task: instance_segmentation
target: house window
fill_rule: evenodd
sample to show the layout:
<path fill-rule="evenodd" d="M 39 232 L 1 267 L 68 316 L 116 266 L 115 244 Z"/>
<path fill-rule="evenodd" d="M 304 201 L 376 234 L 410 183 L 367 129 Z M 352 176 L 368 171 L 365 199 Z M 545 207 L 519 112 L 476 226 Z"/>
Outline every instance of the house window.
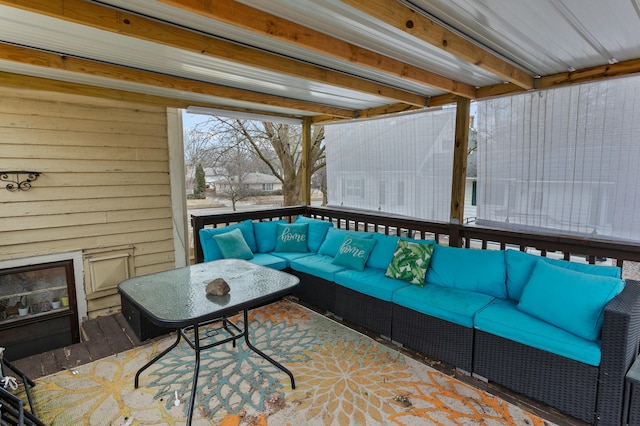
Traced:
<path fill-rule="evenodd" d="M 346 196 L 352 196 L 357 197 L 364 198 L 364 179 L 343 179 L 343 194 Z"/>
<path fill-rule="evenodd" d="M 477 181 L 472 181 L 472 185 L 471 204 L 472 206 L 476 206 L 477 204 Z"/>
<path fill-rule="evenodd" d="M 273 184 L 271 183 L 263 183 L 262 186 L 262 190 L 265 191 L 273 191 Z"/>

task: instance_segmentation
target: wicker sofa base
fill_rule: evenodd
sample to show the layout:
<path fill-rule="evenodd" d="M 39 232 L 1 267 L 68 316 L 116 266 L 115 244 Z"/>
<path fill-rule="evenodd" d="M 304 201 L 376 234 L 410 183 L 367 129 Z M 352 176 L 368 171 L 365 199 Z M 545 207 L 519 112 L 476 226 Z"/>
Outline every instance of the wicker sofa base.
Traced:
<path fill-rule="evenodd" d="M 393 304 L 392 323 L 392 340 L 412 349 L 416 350 L 428 356 L 456 367 L 471 374 L 472 368 L 472 361 L 474 332 L 472 328 L 468 328 L 457 324 L 427 315 L 399 305 Z"/>
<path fill-rule="evenodd" d="M 582 363 L 487 333 L 475 330 L 473 372 L 489 380 L 544 403 L 574 417 L 589 423 L 595 423 L 596 394 L 598 385 L 599 368 Z"/>
<path fill-rule="evenodd" d="M 392 303 L 375 298 L 342 286 L 336 285 L 335 293 L 336 291 L 335 314 L 347 321 L 358 325 L 386 337 L 391 338 L 392 334 Z"/>
<path fill-rule="evenodd" d="M 336 291 L 336 284 L 303 272 L 292 270 L 288 270 L 287 272 L 299 277 L 300 283 L 293 292 L 294 296 L 303 301 L 311 304 L 320 309 L 335 313 Z"/>

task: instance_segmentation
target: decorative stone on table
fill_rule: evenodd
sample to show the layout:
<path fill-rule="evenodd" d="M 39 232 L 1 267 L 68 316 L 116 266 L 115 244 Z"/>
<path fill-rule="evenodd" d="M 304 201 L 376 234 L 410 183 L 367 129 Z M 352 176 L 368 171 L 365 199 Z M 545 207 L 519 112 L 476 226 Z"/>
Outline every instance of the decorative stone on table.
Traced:
<path fill-rule="evenodd" d="M 228 294 L 230 290 L 228 283 L 224 279 L 220 278 L 216 278 L 207 284 L 206 291 L 207 295 L 222 296 Z"/>

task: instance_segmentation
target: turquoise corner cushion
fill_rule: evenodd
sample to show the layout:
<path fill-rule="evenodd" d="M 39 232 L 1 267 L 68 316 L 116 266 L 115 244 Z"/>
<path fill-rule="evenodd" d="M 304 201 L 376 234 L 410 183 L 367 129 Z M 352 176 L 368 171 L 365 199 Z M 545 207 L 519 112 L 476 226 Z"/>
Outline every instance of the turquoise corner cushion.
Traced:
<path fill-rule="evenodd" d="M 585 339 L 594 341 L 599 338 L 604 316 L 604 309 L 607 303 L 622 291 L 625 284 L 623 279 L 583 273 L 556 266 L 540 260 L 536 265 L 529 281 L 525 287 L 517 307 L 521 311 L 561 328 Z"/>
<path fill-rule="evenodd" d="M 360 271 L 364 271 L 365 265 L 370 254 L 377 242 L 377 240 L 371 238 L 365 239 L 347 235 L 344 239 L 332 263 Z"/>
<path fill-rule="evenodd" d="M 258 253 L 269 253 L 274 251 L 276 247 L 277 229 L 277 224 L 286 224 L 286 220 L 281 220 L 277 221 L 255 222 L 253 224 L 256 243 Z"/>
<path fill-rule="evenodd" d="M 317 252 L 324 240 L 326 235 L 329 228 L 333 227 L 333 223 L 331 222 L 310 218 L 300 215 L 299 215 L 294 223 L 298 224 L 302 224 L 306 223 L 309 225 L 308 232 L 308 247 L 309 251 L 313 252 Z"/>
<path fill-rule="evenodd" d="M 607 276 L 617 278 L 621 278 L 621 268 L 615 266 L 599 265 L 595 265 L 548 258 L 515 250 L 507 250 L 505 256 L 507 272 L 507 289 L 509 299 L 519 301 L 524 288 L 529 280 L 538 260 L 542 260 L 553 265 L 580 272 L 603 276 Z"/>
<path fill-rule="evenodd" d="M 251 220 L 246 220 L 235 224 L 219 228 L 204 228 L 199 230 L 200 240 L 205 262 L 224 258 L 217 244 L 213 238 L 213 236 L 228 232 L 234 229 L 240 229 L 247 244 L 252 252 L 257 252 L 256 240 L 254 235 L 253 224 Z"/>
<path fill-rule="evenodd" d="M 249 260 L 253 258 L 253 253 L 246 242 L 240 229 L 236 228 L 228 232 L 212 236 L 225 259 L 238 259 Z"/>
<path fill-rule="evenodd" d="M 275 252 L 308 252 L 308 224 L 276 224 L 276 243 Z"/>
<path fill-rule="evenodd" d="M 479 292 L 493 296 L 503 298 L 507 298 L 506 280 L 505 253 L 501 250 L 484 250 L 452 247 L 436 245 L 431 260 L 426 279 L 427 282 L 444 286 Z"/>
<path fill-rule="evenodd" d="M 345 236 L 350 235 L 359 238 L 369 239 L 372 238 L 372 233 L 361 232 L 357 231 L 350 231 L 334 228 L 329 228 L 323 243 L 321 245 L 318 250 L 318 254 L 335 257 L 341 245 L 344 240 Z"/>

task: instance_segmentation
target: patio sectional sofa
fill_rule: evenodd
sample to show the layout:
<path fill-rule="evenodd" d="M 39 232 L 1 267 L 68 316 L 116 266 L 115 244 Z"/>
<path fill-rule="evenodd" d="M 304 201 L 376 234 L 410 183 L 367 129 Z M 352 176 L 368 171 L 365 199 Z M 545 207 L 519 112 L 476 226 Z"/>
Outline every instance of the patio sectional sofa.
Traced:
<path fill-rule="evenodd" d="M 637 355 L 640 338 L 640 282 L 620 279 L 621 269 L 614 266 L 599 266 L 541 257 L 516 250 L 484 250 L 450 247 L 432 241 L 367 232 L 336 229 L 331 222 L 299 216 L 292 224 L 284 220 L 261 222 L 247 220 L 225 227 L 199 229 L 199 235 L 205 261 L 229 257 L 243 258 L 259 264 L 291 272 L 301 279 L 294 295 L 306 302 L 433 358 L 542 402 L 574 417 L 592 424 L 613 425 L 623 424 L 624 381 L 629 357 Z"/>

